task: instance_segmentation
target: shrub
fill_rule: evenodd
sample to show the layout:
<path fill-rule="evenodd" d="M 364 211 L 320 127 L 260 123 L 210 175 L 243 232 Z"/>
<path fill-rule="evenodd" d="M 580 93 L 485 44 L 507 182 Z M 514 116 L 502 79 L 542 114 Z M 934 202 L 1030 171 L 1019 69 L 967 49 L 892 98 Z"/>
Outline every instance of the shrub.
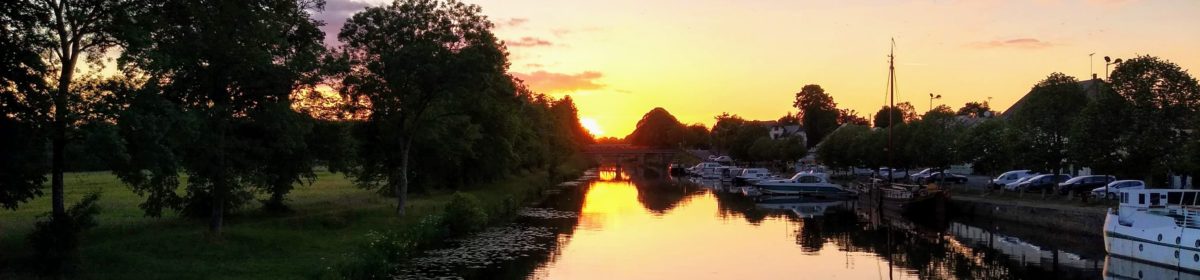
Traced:
<path fill-rule="evenodd" d="M 86 196 L 80 201 L 69 208 L 65 216 L 50 215 L 49 219 L 36 222 L 34 231 L 29 235 L 29 240 L 35 250 L 34 261 L 43 274 L 66 274 L 72 272 L 76 269 L 78 260 L 78 250 L 82 232 L 97 225 L 95 218 L 100 210 L 96 203 L 100 197 L 100 193 L 93 193 Z"/>
<path fill-rule="evenodd" d="M 488 219 L 488 214 L 483 208 L 480 202 L 473 195 L 462 193 L 455 193 L 445 208 L 444 222 L 448 230 L 450 235 L 461 235 L 483 229 L 487 225 Z"/>

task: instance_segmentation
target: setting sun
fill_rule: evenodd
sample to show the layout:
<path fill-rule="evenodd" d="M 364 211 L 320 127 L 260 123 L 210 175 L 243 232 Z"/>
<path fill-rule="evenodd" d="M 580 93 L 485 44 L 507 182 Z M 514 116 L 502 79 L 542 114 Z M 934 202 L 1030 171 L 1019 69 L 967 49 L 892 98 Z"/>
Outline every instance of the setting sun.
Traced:
<path fill-rule="evenodd" d="M 593 118 L 585 118 L 580 118 L 580 124 L 594 137 L 598 137 L 603 136 L 604 132 L 598 122 Z"/>

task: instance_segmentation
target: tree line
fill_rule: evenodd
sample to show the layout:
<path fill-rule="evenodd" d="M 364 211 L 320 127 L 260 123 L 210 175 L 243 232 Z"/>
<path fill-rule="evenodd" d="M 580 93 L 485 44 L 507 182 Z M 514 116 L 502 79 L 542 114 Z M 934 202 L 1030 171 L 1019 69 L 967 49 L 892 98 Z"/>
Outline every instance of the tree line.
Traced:
<path fill-rule="evenodd" d="M 63 176 L 76 155 L 88 154 L 86 161 L 101 163 L 143 198 L 145 216 L 158 216 L 168 210 L 208 219 L 210 232 L 220 234 L 224 215 L 250 205 L 257 196 L 266 196 L 261 205 L 268 210 L 286 211 L 286 196 L 294 187 L 312 183 L 315 168 L 320 166 L 349 175 L 358 185 L 397 199 L 396 213 L 403 215 L 408 193 L 437 189 L 452 189 L 495 179 L 519 170 L 551 170 L 575 155 L 592 137 L 580 126 L 573 101 L 568 97 L 558 99 L 534 92 L 508 73 L 508 53 L 479 7 L 452 0 L 400 0 L 356 13 L 338 33 L 339 47 L 323 45 L 322 23 L 311 16 L 325 6 L 320 0 L 156 1 L 130 0 L 20 0 L 0 5 L 0 147 L 0 205 L 11 210 L 41 195 L 49 174 L 52 210 L 46 223 L 69 235 L 81 230 L 62 225 L 78 224 L 66 205 Z M 314 115 L 295 105 L 324 87 L 331 87 L 339 102 Z M 106 66 L 116 75 L 100 75 Z"/>
<path fill-rule="evenodd" d="M 989 109 L 986 102 L 969 102 L 956 112 L 945 106 L 940 106 L 918 117 L 903 108 L 884 108 L 877 114 L 874 127 L 855 125 L 843 126 L 829 136 L 819 149 L 818 159 L 833 168 L 889 166 L 887 145 L 889 129 L 878 121 L 890 113 L 899 121 L 890 130 L 892 146 L 890 168 L 930 167 L 945 168 L 953 164 L 970 163 L 976 172 L 990 174 L 1016 169 L 1028 169 L 1048 173 L 1058 173 L 1073 168 L 1090 167 L 1093 173 L 1145 179 L 1149 184 L 1172 175 L 1200 175 L 1200 139 L 1193 134 L 1200 125 L 1200 87 L 1194 78 L 1174 63 L 1152 56 L 1141 56 L 1119 63 L 1108 80 L 1095 79 L 1083 81 L 1061 73 L 1053 73 L 1033 86 L 1029 93 L 1006 113 L 998 116 Z"/>

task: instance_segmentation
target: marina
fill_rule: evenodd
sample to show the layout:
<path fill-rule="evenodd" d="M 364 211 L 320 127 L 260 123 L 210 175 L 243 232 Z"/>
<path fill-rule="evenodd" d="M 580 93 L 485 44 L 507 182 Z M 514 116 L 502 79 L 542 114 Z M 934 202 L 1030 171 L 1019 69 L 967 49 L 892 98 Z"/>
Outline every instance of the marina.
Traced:
<path fill-rule="evenodd" d="M 1033 226 L 1008 221 L 950 215 L 939 221 L 914 220 L 893 211 L 877 208 L 864 197 L 845 199 L 771 195 L 743 196 L 742 189 L 724 181 L 696 177 L 672 177 L 650 178 L 638 175 L 639 171 L 608 168 L 596 172 L 596 178 L 562 190 L 534 207 L 564 214 L 549 218 L 522 217 L 507 227 L 547 228 L 555 236 L 538 239 L 541 248 L 507 260 L 490 260 L 488 264 L 461 264 L 442 269 L 442 275 L 426 270 L 422 276 L 453 276 L 479 280 L 489 275 L 506 275 L 510 278 L 545 279 L 725 279 L 838 278 L 863 279 L 1149 279 L 1192 279 L 1192 273 L 1123 258 L 1107 257 L 1100 235 L 1061 235 Z"/>

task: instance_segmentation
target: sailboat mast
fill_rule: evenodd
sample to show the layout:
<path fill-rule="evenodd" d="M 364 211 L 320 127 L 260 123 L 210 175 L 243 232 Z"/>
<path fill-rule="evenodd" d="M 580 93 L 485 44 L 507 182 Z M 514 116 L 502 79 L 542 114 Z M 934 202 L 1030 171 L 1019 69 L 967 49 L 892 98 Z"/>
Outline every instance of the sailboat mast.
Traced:
<path fill-rule="evenodd" d="M 888 173 L 888 181 L 890 184 L 893 180 L 893 175 L 895 168 L 893 161 L 893 139 L 892 132 L 894 124 L 893 116 L 895 115 L 896 110 L 894 102 L 895 79 L 894 66 L 894 50 L 895 44 L 894 37 L 891 41 L 891 48 L 888 56 L 889 60 L 888 96 L 889 105 L 888 116 L 888 134 L 887 155 Z"/>

